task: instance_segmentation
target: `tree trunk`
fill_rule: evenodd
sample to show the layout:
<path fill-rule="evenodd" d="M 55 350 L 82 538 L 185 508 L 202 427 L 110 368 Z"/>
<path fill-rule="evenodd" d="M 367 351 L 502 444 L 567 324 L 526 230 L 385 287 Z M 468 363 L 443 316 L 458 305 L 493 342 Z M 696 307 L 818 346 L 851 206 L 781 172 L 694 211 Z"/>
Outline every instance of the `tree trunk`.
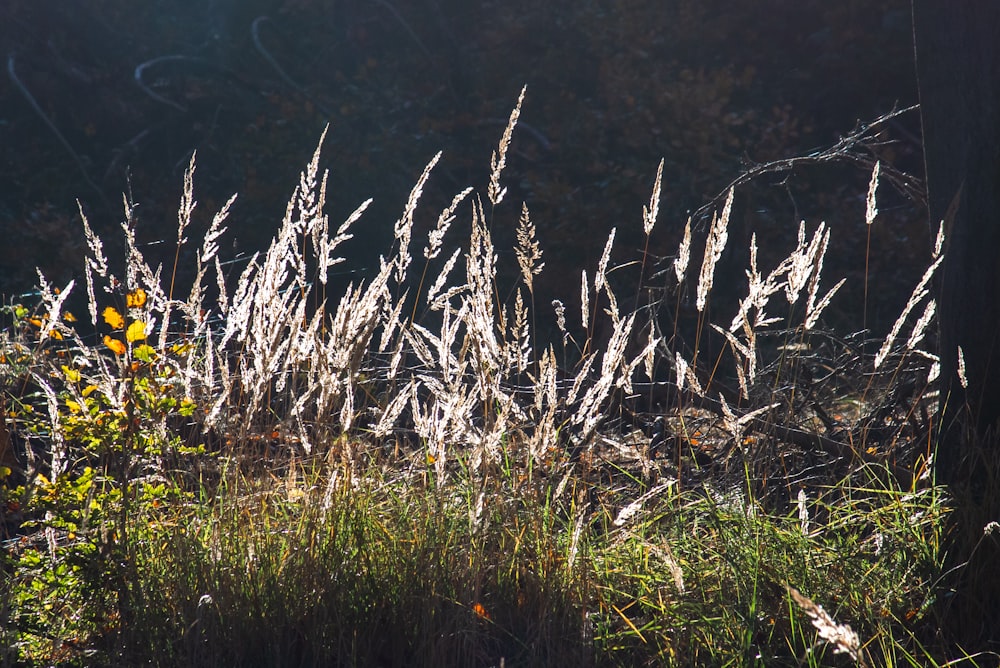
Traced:
<path fill-rule="evenodd" d="M 943 427 L 948 435 L 966 425 L 981 438 L 1000 421 L 1000 305 L 1000 3 L 975 0 L 914 0 L 914 20 L 918 78 L 922 116 L 930 219 L 935 228 L 941 220 L 946 220 L 947 250 L 941 280 L 940 316 L 943 414 L 949 420 Z M 958 347 L 963 349 L 968 388 L 959 383 Z M 941 465 L 956 458 L 957 452 L 941 453 Z"/>
<path fill-rule="evenodd" d="M 914 38 L 921 109 L 930 220 L 935 230 L 943 219 L 946 232 L 945 260 L 940 276 L 939 322 L 941 367 L 940 430 L 937 455 L 938 481 L 948 484 L 956 503 L 955 526 L 949 551 L 955 569 L 954 596 L 944 596 L 946 623 L 962 642 L 979 642 L 997 639 L 999 633 L 993 628 L 1000 612 L 1000 579 L 996 574 L 996 560 L 1000 558 L 1000 533 L 983 536 L 984 525 L 1000 518 L 1000 440 L 997 435 L 1000 418 L 1000 3 L 993 0 L 913 0 Z M 959 359 L 959 348 L 964 356 L 964 379 Z"/>

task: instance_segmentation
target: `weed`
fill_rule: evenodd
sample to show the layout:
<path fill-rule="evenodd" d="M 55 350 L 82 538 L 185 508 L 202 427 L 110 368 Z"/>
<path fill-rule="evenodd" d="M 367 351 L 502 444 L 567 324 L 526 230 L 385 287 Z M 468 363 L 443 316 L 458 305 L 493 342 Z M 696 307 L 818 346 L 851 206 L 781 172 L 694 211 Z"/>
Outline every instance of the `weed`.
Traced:
<path fill-rule="evenodd" d="M 583 270 L 578 320 L 561 301 L 554 304 L 561 347 L 538 335 L 534 283 L 542 274 L 542 254 L 526 204 L 516 213 L 518 282 L 500 286 L 491 227 L 508 222 L 502 174 L 525 96 L 523 90 L 491 161 L 487 208 L 472 188 L 460 190 L 428 236 L 420 276 L 410 275 L 415 211 L 440 154 L 426 164 L 394 228 L 394 246 L 371 278 L 328 295 L 328 273 L 368 201 L 332 233 L 324 209 L 327 179 L 317 150 L 303 172 L 273 242 L 230 281 L 218 253 L 232 199 L 214 217 L 194 258 L 194 281 L 185 297 L 175 279 L 195 203 L 193 158 L 185 175 L 174 268 L 151 267 L 134 241 L 132 204 L 126 203 L 125 260 L 117 268 L 84 218 L 89 253 L 83 264 L 90 331 L 64 308 L 74 284 L 57 291 L 42 278 L 39 308 L 11 305 L 1 341 L 5 422 L 20 458 L 0 476 L 5 504 L 20 506 L 4 545 L 5 663 L 144 663 L 172 665 L 815 665 L 845 662 L 925 665 L 946 660 L 916 635 L 936 592 L 946 501 L 927 474 L 932 451 L 928 407 L 936 358 L 918 347 L 934 312 L 926 286 L 940 261 L 937 256 L 877 356 L 866 355 L 863 335 L 841 337 L 822 329 L 822 316 L 844 281 L 821 290 L 821 273 L 832 230 L 802 225 L 787 258 L 768 271 L 757 266 L 757 238 L 751 239 L 747 290 L 726 327 L 709 318 L 729 307 L 710 303 L 715 273 L 727 240 L 733 190 L 709 229 L 695 286 L 686 275 L 696 244 L 689 221 L 674 262 L 653 276 L 668 280 L 654 300 L 625 312 L 613 282 L 614 229 L 594 270 Z M 444 232 L 463 214 L 469 222 L 469 244 L 442 259 Z M 648 238 L 658 214 L 660 173 L 641 223 Z M 925 308 L 903 346 L 896 343 L 911 312 Z M 683 302 L 691 290 L 697 295 L 690 327 Z M 875 166 L 867 215 L 874 219 Z"/>

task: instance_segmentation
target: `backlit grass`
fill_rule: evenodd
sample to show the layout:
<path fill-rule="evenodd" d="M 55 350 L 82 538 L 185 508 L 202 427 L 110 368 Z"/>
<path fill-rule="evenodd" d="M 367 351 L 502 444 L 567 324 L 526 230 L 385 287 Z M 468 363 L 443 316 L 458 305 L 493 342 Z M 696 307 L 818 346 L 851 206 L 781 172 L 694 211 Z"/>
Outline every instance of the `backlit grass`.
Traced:
<path fill-rule="evenodd" d="M 941 665 L 953 658 L 932 631 L 948 499 L 933 481 L 930 410 L 937 359 L 920 345 L 934 312 L 927 286 L 939 263 L 940 246 L 888 339 L 876 342 L 823 330 L 823 314 L 841 286 L 820 280 L 831 230 L 804 224 L 776 267 L 758 267 L 755 238 L 740 302 L 712 305 L 713 280 L 725 246 L 733 193 L 701 236 L 689 224 L 675 258 L 639 260 L 642 285 L 617 293 L 614 229 L 596 266 L 581 268 L 581 295 L 547 306 L 533 299 L 545 260 L 528 207 L 506 203 L 503 171 L 524 93 L 491 160 L 486 198 L 467 187 L 438 216 L 424 243 L 415 237 L 415 211 L 440 154 L 426 166 L 394 226 L 394 243 L 375 274 L 335 295 L 326 281 L 366 204 L 334 230 L 323 211 L 327 183 L 318 150 L 303 173 L 273 243 L 234 273 L 219 255 L 230 203 L 214 216 L 198 249 L 187 249 L 194 201 L 194 160 L 185 177 L 175 257 L 191 257 L 194 282 L 182 292 L 175 267 L 150 266 L 134 240 L 132 205 L 126 206 L 125 258 L 113 262 L 84 218 L 88 249 L 79 284 L 56 289 L 41 277 L 39 305 L 8 304 L 0 366 L 5 400 L 3 642 L 5 664 L 270 666 L 329 665 Z M 491 229 L 504 223 L 517 227 L 517 284 L 501 284 Z M 658 172 L 640 223 L 647 237 L 655 231 L 661 184 Z M 448 251 L 444 233 L 458 223 L 469 228 L 468 246 Z M 868 214 L 876 225 L 877 172 L 871 180 Z M 79 293 L 89 313 L 70 314 L 66 300 Z"/>

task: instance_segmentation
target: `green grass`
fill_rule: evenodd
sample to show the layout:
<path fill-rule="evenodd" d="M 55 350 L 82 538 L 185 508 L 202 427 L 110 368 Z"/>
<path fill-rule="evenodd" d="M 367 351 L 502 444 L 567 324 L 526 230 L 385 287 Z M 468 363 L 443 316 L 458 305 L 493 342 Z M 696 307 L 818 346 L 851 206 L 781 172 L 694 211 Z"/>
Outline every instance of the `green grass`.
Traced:
<path fill-rule="evenodd" d="M 460 472 L 442 489 L 425 475 L 388 477 L 383 469 L 365 470 L 355 484 L 330 482 L 330 474 L 343 471 L 324 462 L 296 463 L 276 477 L 251 478 L 233 472 L 211 498 L 148 507 L 130 520 L 126 623 L 88 639 L 104 656 L 128 663 L 171 665 L 498 665 L 503 658 L 507 665 L 779 665 L 830 665 L 832 650 L 814 645 L 817 633 L 789 598 L 785 585 L 801 590 L 859 633 L 874 664 L 929 665 L 912 629 L 931 603 L 945 510 L 933 487 L 916 492 L 883 486 L 884 470 L 861 471 L 871 487 L 845 481 L 823 494 L 841 497 L 835 504 L 806 499 L 807 526 L 796 507 L 784 514 L 769 513 L 739 492 L 717 493 L 706 487 L 683 493 L 662 484 L 631 517 L 623 517 L 624 503 L 650 486 L 610 490 L 584 480 L 528 479 L 524 471 L 470 477 Z M 22 659 L 52 657 L 50 640 L 20 632 Z M 39 584 L 24 566 L 15 590 Z M 107 621 L 121 621 L 119 607 L 105 600 Z M 80 620 L 73 631 L 93 634 L 94 621 Z M 94 660 L 79 648 L 62 656 Z M 52 584 L 53 593 L 72 594 L 65 586 Z"/>
<path fill-rule="evenodd" d="M 42 279 L 40 305 L 10 304 L 2 340 L 4 552 L 0 626 L 3 665 L 324 666 L 655 666 L 943 665 L 961 657 L 934 630 L 949 511 L 947 496 L 932 476 L 933 356 L 917 347 L 931 317 L 911 318 L 930 302 L 925 288 L 939 262 L 937 254 L 889 338 L 875 343 L 822 330 L 822 313 L 835 293 L 819 287 L 829 230 L 820 225 L 810 238 L 804 225 L 786 260 L 767 270 L 756 265 L 755 239 L 746 294 L 739 304 L 710 307 L 714 270 L 727 240 L 729 201 L 710 228 L 698 277 L 687 278 L 692 244 L 683 241 L 662 294 L 626 314 L 616 293 L 613 231 L 600 261 L 581 280 L 582 311 L 557 305 L 551 345 L 535 329 L 544 316 L 533 301 L 543 256 L 527 208 L 507 214 L 501 178 L 521 100 L 493 157 L 486 202 L 466 189 L 440 215 L 411 279 L 414 211 L 438 156 L 425 168 L 395 228 L 395 244 L 376 276 L 338 296 L 327 293 L 326 274 L 355 217 L 331 234 L 323 209 L 325 182 L 316 150 L 271 247 L 228 282 L 217 254 L 229 205 L 213 219 L 198 250 L 190 293 L 180 297 L 175 272 L 151 268 L 133 241 L 131 208 L 125 228 L 127 255 L 119 266 L 104 257 L 102 241 L 85 225 L 89 251 L 83 263 L 89 326 L 65 310 L 73 285 L 58 291 Z M 490 227 L 516 221 L 520 283 L 500 284 Z M 466 210 L 471 220 L 469 247 L 441 257 L 443 233 Z M 181 205 L 178 258 L 194 211 L 192 161 Z M 648 237 L 657 219 L 660 175 L 641 222 Z M 685 292 L 698 297 L 689 323 L 681 306 Z M 649 280 L 655 264 L 643 254 L 640 281 Z M 628 301 L 642 292 L 633 285 L 621 292 Z"/>

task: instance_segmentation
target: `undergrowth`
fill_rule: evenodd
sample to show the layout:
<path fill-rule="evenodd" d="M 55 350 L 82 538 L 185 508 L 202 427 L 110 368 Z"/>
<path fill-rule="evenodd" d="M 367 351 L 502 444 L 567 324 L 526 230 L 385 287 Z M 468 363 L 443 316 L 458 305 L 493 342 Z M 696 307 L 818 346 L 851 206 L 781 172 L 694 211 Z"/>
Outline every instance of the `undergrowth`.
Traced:
<path fill-rule="evenodd" d="M 248 260 L 236 277 L 218 253 L 232 199 L 212 218 L 200 247 L 188 249 L 194 203 L 194 158 L 185 176 L 173 267 L 150 266 L 135 239 L 135 204 L 125 202 L 125 258 L 113 263 L 81 210 L 88 247 L 81 283 L 57 289 L 39 274 L 40 304 L 9 303 L 2 341 L 4 554 L 1 623 L 3 665 L 628 665 L 942 665 L 949 659 L 932 628 L 948 500 L 932 480 L 932 392 L 937 359 L 920 345 L 935 312 L 928 285 L 940 261 L 941 240 L 897 324 L 882 342 L 823 330 L 822 315 L 843 282 L 822 289 L 820 277 L 831 230 L 802 224 L 784 262 L 762 269 L 752 238 L 746 290 L 720 323 L 709 320 L 714 275 L 727 241 L 733 192 L 703 233 L 690 220 L 675 258 L 657 260 L 642 252 L 640 286 L 616 293 L 613 228 L 597 267 L 583 269 L 578 303 L 536 304 L 534 285 L 544 260 L 528 207 L 507 208 L 502 175 L 524 96 L 523 90 L 493 157 L 486 192 L 464 188 L 438 216 L 423 245 L 414 239 L 416 207 L 440 154 L 422 171 L 394 228 L 394 244 L 373 276 L 333 295 L 327 280 L 368 201 L 335 230 L 323 212 L 327 185 L 318 149 L 302 174 L 271 247 Z M 518 284 L 501 284 L 491 229 L 516 224 Z M 640 223 L 648 239 L 658 218 L 660 172 Z M 469 226 L 469 245 L 446 252 L 445 233 L 459 219 Z M 180 295 L 180 258 L 191 257 L 191 286 Z M 868 224 L 876 224 L 877 166 L 868 195 Z M 83 292 L 88 316 L 74 317 L 65 304 Z"/>

